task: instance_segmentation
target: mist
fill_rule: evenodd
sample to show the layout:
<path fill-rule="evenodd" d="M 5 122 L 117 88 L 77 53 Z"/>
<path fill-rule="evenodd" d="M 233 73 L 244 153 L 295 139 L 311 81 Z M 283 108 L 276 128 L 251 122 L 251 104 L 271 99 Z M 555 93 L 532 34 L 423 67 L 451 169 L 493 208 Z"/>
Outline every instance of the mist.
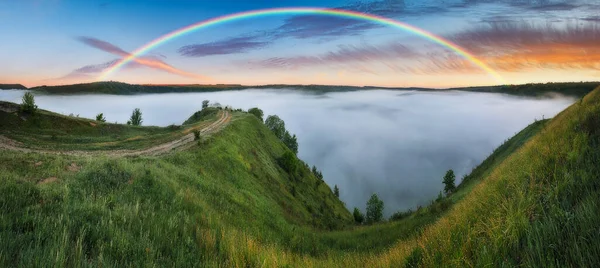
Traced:
<path fill-rule="evenodd" d="M 482 161 L 500 144 L 537 119 L 552 117 L 573 103 L 575 99 L 558 96 L 540 99 L 516 97 L 502 94 L 453 91 L 439 92 L 375 90 L 318 94 L 297 90 L 246 90 L 203 93 L 182 93 L 123 96 L 111 95 L 82 95 L 72 96 L 36 95 L 36 102 L 40 108 L 68 115 L 72 114 L 92 119 L 99 113 L 103 112 L 108 122 L 126 122 L 134 108 L 141 108 L 143 115 L 143 125 L 166 126 L 172 124 L 180 124 L 196 111 L 201 109 L 201 102 L 206 99 L 236 108 L 260 107 L 266 115 L 276 114 L 285 120 L 287 130 L 298 135 L 299 157 L 311 166 L 315 165 L 323 172 L 325 181 L 332 187 L 337 184 L 340 189 L 340 197 L 350 209 L 357 207 L 364 211 L 369 197 L 375 192 L 385 203 L 384 213 L 387 217 L 394 212 L 425 205 L 443 189 L 442 178 L 447 169 L 454 169 L 459 184 L 461 178 Z M 19 103 L 24 90 L 0 90 L 0 100 Z"/>

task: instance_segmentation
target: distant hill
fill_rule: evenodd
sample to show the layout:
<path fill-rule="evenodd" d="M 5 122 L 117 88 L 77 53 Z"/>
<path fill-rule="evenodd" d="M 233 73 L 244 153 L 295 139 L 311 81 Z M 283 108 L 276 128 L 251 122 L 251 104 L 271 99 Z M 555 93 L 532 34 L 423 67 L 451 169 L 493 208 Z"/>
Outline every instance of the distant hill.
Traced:
<path fill-rule="evenodd" d="M 0 84 L 0 89 L 26 89 L 28 88 L 20 84 Z"/>
<path fill-rule="evenodd" d="M 385 89 L 392 90 L 440 91 L 449 90 L 455 90 L 477 92 L 482 92 L 501 93 L 522 96 L 542 97 L 550 93 L 558 93 L 565 95 L 579 98 L 587 94 L 600 84 L 600 82 L 581 82 L 559 83 L 537 83 L 517 85 L 493 86 L 465 87 L 442 89 L 438 89 L 414 87 L 404 88 L 400 87 L 350 86 L 316 85 L 288 85 L 280 84 L 252 86 L 235 84 L 199 85 L 142 85 L 130 84 L 119 82 L 96 82 L 92 83 L 54 86 L 42 86 L 29 88 L 49 94 L 109 94 L 120 95 L 143 94 L 189 92 L 210 92 L 232 90 L 257 89 L 289 89 L 302 90 L 317 93 L 338 92 Z"/>

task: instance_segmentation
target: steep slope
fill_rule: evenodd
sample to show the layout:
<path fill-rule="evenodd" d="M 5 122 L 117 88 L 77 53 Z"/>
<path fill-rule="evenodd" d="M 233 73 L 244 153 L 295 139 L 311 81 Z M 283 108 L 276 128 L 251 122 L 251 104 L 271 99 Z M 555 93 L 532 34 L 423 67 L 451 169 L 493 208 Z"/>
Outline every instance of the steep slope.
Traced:
<path fill-rule="evenodd" d="M 253 115 L 236 112 L 233 123 L 188 150 L 160 157 L 108 158 L 100 156 L 85 157 L 0 151 L 2 181 L 0 188 L 0 241 L 4 241 L 0 247 L 0 266 L 88 265 L 117 266 L 152 262 L 157 265 L 198 266 L 223 264 L 236 257 L 237 248 L 233 248 L 239 239 L 248 242 L 283 245 L 296 243 L 302 233 L 341 227 L 352 222 L 351 215 L 326 184 L 318 180 L 303 163 L 299 163 L 296 172 L 289 174 L 279 165 L 279 157 L 288 149 L 260 122 Z M 299 252 L 313 249 L 297 247 L 292 251 Z"/>

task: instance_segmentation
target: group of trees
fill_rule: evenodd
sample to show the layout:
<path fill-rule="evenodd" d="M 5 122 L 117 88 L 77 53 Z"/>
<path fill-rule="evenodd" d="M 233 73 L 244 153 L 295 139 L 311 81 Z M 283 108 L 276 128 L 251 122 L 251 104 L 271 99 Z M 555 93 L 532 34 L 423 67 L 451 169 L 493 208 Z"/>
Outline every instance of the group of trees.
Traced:
<path fill-rule="evenodd" d="M 354 219 L 356 223 L 361 224 L 364 222 L 368 224 L 372 224 L 383 220 L 383 216 L 384 202 L 376 195 L 378 194 L 373 194 L 367 202 L 366 218 L 359 209 L 355 207 L 353 213 Z"/>
<path fill-rule="evenodd" d="M 298 152 L 298 145 L 297 138 L 295 134 L 291 134 L 285 127 L 285 122 L 281 118 L 276 115 L 269 115 L 264 122 L 265 125 L 295 154 L 299 153 Z M 248 110 L 248 113 L 255 115 L 262 123 L 264 114 L 262 110 L 256 107 Z"/>
<path fill-rule="evenodd" d="M 366 216 L 361 212 L 359 208 L 355 207 L 353 213 L 354 219 L 356 223 L 361 224 L 364 222 L 368 224 L 379 222 L 383 220 L 383 214 L 384 202 L 376 195 L 378 194 L 373 194 L 367 203 L 367 207 Z M 456 190 L 455 180 L 455 176 L 454 172 L 451 168 L 450 170 L 448 170 L 443 178 L 444 192 L 448 195 L 452 193 Z M 409 210 L 405 212 L 397 212 L 392 215 L 390 219 L 393 220 L 399 220 L 408 216 L 412 213 L 412 210 Z M 336 184 L 334 190 L 334 194 L 339 197 L 339 190 Z M 440 192 L 440 197 L 435 201 L 440 201 L 442 198 Z"/>

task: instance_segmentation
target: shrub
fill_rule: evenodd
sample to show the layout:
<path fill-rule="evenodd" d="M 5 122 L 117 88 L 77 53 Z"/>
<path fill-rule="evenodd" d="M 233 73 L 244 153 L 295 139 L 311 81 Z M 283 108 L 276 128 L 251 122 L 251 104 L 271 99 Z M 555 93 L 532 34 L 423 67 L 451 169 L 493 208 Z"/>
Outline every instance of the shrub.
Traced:
<path fill-rule="evenodd" d="M 248 110 L 248 113 L 255 115 L 262 123 L 263 121 L 263 116 L 264 114 L 262 110 L 258 108 L 255 107 Z"/>
<path fill-rule="evenodd" d="M 339 189 L 337 185 L 335 185 L 334 188 L 334 195 L 339 198 Z"/>
<path fill-rule="evenodd" d="M 23 95 L 22 99 L 21 110 L 24 112 L 32 114 L 36 112 L 37 108 L 37 105 L 35 105 L 35 101 L 34 96 L 31 92 L 27 92 Z"/>
<path fill-rule="evenodd" d="M 353 212 L 353 216 L 356 223 L 358 224 L 362 224 L 364 221 L 364 216 L 359 209 L 355 207 Z"/>
<path fill-rule="evenodd" d="M 201 136 L 200 134 L 201 134 L 199 130 L 194 130 L 194 139 L 195 141 L 200 140 Z"/>
<path fill-rule="evenodd" d="M 279 160 L 281 167 L 285 170 L 290 174 L 294 174 L 297 168 L 297 159 L 295 155 L 291 152 L 287 150 Z"/>
<path fill-rule="evenodd" d="M 409 216 L 413 213 L 412 209 L 410 209 L 408 210 L 403 212 L 399 211 L 394 213 L 390 218 L 390 221 L 394 221 L 401 220 Z"/>
<path fill-rule="evenodd" d="M 129 121 L 128 120 L 128 125 L 140 126 L 141 125 L 143 121 L 142 116 L 142 114 L 139 108 L 135 108 L 134 111 L 133 111 Z"/>
<path fill-rule="evenodd" d="M 204 109 L 208 107 L 209 105 L 209 100 L 205 100 L 203 101 L 202 102 L 202 109 Z"/>
<path fill-rule="evenodd" d="M 103 113 L 99 113 L 96 117 L 96 121 L 102 122 L 106 122 L 106 119 L 103 115 Z"/>
<path fill-rule="evenodd" d="M 451 169 L 447 171 L 443 179 L 443 182 L 445 186 L 444 189 L 447 195 L 448 194 L 452 193 L 455 189 L 455 177 L 454 173 L 452 169 Z"/>
<path fill-rule="evenodd" d="M 367 223 L 374 223 L 379 222 L 382 220 L 383 216 L 383 211 L 384 205 L 383 201 L 378 198 L 377 194 L 373 194 L 367 203 L 367 210 L 366 217 Z"/>

